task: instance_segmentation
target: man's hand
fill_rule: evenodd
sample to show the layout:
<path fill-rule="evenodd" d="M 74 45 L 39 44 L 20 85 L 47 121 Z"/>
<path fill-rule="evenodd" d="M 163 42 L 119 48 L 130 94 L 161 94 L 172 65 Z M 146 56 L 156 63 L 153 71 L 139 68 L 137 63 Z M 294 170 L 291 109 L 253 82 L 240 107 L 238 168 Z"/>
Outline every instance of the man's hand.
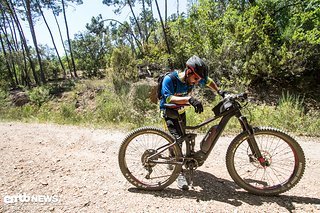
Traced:
<path fill-rule="evenodd" d="M 198 113 L 202 113 L 203 111 L 203 106 L 201 102 L 201 101 L 198 100 L 192 97 L 189 99 L 189 103 L 195 108 L 195 112 Z"/>

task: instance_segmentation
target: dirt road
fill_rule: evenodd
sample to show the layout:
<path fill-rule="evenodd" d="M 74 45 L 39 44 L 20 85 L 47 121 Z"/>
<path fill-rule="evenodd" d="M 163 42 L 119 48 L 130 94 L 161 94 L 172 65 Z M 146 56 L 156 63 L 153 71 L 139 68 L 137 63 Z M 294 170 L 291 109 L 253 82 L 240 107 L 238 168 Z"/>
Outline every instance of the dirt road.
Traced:
<path fill-rule="evenodd" d="M 320 138 L 297 138 L 304 150 L 307 164 L 305 175 L 296 187 L 280 196 L 276 197 L 262 197 L 249 194 L 237 187 L 228 174 L 225 165 L 225 157 L 226 147 L 233 137 L 224 137 L 219 140 L 208 161 L 196 171 L 195 184 L 195 190 L 184 192 L 178 190 L 175 183 L 165 190 L 158 192 L 149 192 L 137 190 L 125 180 L 118 167 L 117 157 L 119 146 L 126 133 L 116 130 L 104 130 L 47 124 L 0 123 L 0 212 L 118 212 L 273 212 L 320 212 Z"/>

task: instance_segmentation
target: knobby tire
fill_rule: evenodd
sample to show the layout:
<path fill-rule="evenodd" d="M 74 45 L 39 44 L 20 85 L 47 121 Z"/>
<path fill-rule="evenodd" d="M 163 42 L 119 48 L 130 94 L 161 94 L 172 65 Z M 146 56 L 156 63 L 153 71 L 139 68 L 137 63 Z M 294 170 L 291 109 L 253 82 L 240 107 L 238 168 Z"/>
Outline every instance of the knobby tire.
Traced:
<path fill-rule="evenodd" d="M 248 135 L 246 131 L 238 135 L 231 143 L 227 151 L 226 158 L 226 163 L 228 171 L 233 180 L 242 188 L 256 195 L 276 195 L 288 191 L 298 183 L 302 177 L 305 169 L 305 157 L 302 149 L 295 139 L 294 139 L 287 134 L 277 129 L 268 127 L 258 127 L 254 129 L 254 135 L 262 155 L 268 159 L 271 165 L 265 167 L 260 164 L 258 160 L 253 158 L 247 141 Z"/>
<path fill-rule="evenodd" d="M 156 153 L 156 149 L 164 145 L 174 143 L 174 138 L 170 135 L 160 129 L 152 127 L 142 127 L 128 134 L 128 135 L 123 141 L 120 147 L 118 159 L 120 169 L 125 178 L 133 185 L 140 189 L 149 190 L 161 190 L 173 183 L 178 176 L 182 168 L 182 165 L 174 165 L 172 170 L 168 170 L 168 164 L 149 163 L 149 164 L 144 163 L 146 158 L 152 154 Z M 179 146 L 175 144 L 172 148 L 174 156 L 177 160 L 182 155 Z M 155 160 L 162 160 L 169 156 L 169 148 L 155 158 L 158 158 Z M 153 172 L 148 176 L 149 170 Z"/>

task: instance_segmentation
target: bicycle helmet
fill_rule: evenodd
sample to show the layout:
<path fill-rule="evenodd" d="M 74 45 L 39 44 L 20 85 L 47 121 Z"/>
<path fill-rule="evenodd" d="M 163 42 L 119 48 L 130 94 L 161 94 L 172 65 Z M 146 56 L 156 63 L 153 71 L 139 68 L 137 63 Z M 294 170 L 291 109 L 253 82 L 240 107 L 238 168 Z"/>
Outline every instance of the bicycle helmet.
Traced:
<path fill-rule="evenodd" d="M 208 75 L 208 67 L 202 59 L 197 56 L 193 55 L 195 56 L 193 56 L 187 60 L 186 64 L 187 66 L 187 68 L 189 68 L 199 76 L 204 79 L 206 79 Z"/>

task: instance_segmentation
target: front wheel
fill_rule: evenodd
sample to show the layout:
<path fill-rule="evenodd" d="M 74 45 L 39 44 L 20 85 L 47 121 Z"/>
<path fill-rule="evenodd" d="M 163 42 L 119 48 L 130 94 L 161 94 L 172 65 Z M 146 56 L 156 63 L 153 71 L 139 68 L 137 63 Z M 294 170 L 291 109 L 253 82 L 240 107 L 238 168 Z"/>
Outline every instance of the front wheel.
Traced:
<path fill-rule="evenodd" d="M 287 191 L 296 185 L 302 177 L 305 169 L 305 157 L 302 149 L 298 143 L 293 138 L 281 131 L 273 128 L 266 127 L 254 128 L 254 136 L 263 158 L 266 162 L 263 164 L 253 154 L 248 143 L 248 139 L 249 135 L 245 132 L 238 135 L 232 142 L 227 150 L 226 161 L 228 171 L 233 180 L 242 188 L 254 194 L 261 195 L 277 195 Z"/>
<path fill-rule="evenodd" d="M 176 180 L 182 168 L 182 162 L 179 162 L 181 155 L 180 147 L 174 143 L 173 137 L 159 129 L 151 127 L 143 127 L 132 132 L 125 138 L 120 147 L 118 158 L 120 169 L 126 179 L 132 184 L 138 188 L 148 190 L 161 190 L 168 186 Z"/>

